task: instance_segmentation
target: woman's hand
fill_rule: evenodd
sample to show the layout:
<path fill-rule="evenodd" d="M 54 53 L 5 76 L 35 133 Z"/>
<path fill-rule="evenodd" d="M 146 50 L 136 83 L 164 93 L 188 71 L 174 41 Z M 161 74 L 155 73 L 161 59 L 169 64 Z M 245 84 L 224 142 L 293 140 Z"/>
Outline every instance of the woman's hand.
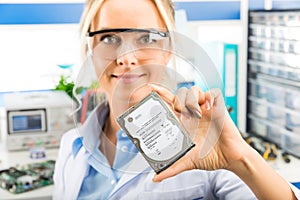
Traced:
<path fill-rule="evenodd" d="M 186 170 L 197 169 L 211 170 L 222 169 L 228 169 L 232 164 L 243 156 L 243 149 L 250 148 L 240 135 L 238 130 L 232 121 L 226 109 L 224 101 L 220 90 L 216 89 L 211 90 L 204 93 L 199 88 L 195 86 L 190 89 L 184 88 L 179 89 L 177 95 L 172 94 L 168 89 L 157 85 L 150 84 L 153 90 L 157 92 L 170 106 L 173 109 L 192 138 L 196 146 L 183 157 L 167 169 L 154 177 L 153 181 L 157 182 L 177 174 Z"/>
<path fill-rule="evenodd" d="M 214 89 L 203 93 L 198 87 L 192 87 L 191 89 L 181 88 L 175 96 L 167 89 L 158 85 L 149 84 L 148 87 L 141 88 L 144 93 L 140 92 L 135 94 L 148 94 L 152 91 L 156 91 L 169 105 L 177 115 L 183 125 L 192 138 L 196 146 L 184 156 L 168 168 L 157 175 L 154 176 L 153 181 L 158 182 L 187 170 L 198 169 L 208 170 L 225 169 L 232 171 L 244 181 L 254 193 L 258 199 L 296 199 L 296 198 L 288 183 L 271 168 L 258 153 L 247 144 L 241 136 L 238 130 L 232 121 L 226 109 L 224 101 L 219 89 Z"/>

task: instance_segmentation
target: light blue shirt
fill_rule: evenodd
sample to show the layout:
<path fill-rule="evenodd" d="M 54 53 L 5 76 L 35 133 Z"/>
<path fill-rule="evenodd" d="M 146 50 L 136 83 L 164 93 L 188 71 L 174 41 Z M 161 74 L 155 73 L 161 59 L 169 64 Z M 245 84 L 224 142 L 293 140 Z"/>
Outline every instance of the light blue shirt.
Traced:
<path fill-rule="evenodd" d="M 112 168 L 109 164 L 107 159 L 99 149 L 100 140 L 96 141 L 89 140 L 88 143 L 97 143 L 94 148 L 93 152 L 89 152 L 88 161 L 87 159 L 89 165 L 88 174 L 83 181 L 79 194 L 78 199 L 107 199 L 109 195 L 123 174 L 122 168 L 126 166 L 126 164 L 139 152 L 122 129 L 117 134 L 117 144 L 115 158 Z M 73 143 L 72 154 L 73 152 L 74 157 L 83 145 L 82 138 L 77 138 Z"/>

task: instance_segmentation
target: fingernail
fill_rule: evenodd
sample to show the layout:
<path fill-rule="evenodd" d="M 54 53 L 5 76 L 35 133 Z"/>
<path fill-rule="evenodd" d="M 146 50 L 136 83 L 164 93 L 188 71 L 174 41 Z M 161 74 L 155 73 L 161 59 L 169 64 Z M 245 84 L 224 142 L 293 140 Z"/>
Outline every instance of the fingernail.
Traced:
<path fill-rule="evenodd" d="M 210 101 L 210 106 L 213 107 L 214 102 L 214 98 L 211 98 Z"/>
<path fill-rule="evenodd" d="M 194 111 L 195 116 L 199 119 L 203 118 L 202 117 L 201 113 L 197 110 Z"/>
<path fill-rule="evenodd" d="M 209 102 L 207 101 L 206 100 L 205 105 L 206 110 L 210 110 L 211 106 Z"/>

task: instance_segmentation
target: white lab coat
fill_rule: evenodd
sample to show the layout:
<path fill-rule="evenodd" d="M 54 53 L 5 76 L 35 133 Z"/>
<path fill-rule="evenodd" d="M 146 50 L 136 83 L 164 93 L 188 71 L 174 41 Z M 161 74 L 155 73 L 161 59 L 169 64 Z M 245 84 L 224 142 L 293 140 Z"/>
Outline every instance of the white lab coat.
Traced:
<path fill-rule="evenodd" d="M 210 171 L 194 170 L 184 172 L 174 177 L 165 180 L 159 183 L 153 183 L 152 180 L 154 173 L 145 160 L 139 153 L 128 165 L 127 170 L 115 186 L 108 199 L 140 199 L 144 200 L 151 199 L 181 199 L 224 199 L 237 200 L 256 199 L 251 190 L 233 173 L 225 170 Z M 87 176 L 89 167 L 87 160 L 89 154 L 85 147 L 89 147 L 84 145 L 74 157 L 72 153 L 72 147 L 73 143 L 79 136 L 78 128 L 65 133 L 62 139 L 58 156 L 56 163 L 54 177 L 54 186 L 53 200 L 70 200 L 77 199 L 83 180 Z M 89 118 L 80 130 L 83 133 L 91 134 L 99 131 L 98 127 L 97 111 L 91 113 Z M 296 188 L 292 187 L 295 193 L 300 192 Z"/>

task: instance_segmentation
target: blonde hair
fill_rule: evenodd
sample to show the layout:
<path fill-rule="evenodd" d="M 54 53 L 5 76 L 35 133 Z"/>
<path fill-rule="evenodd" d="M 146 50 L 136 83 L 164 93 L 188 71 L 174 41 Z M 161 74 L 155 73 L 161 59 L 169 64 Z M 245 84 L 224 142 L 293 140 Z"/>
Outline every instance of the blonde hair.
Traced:
<path fill-rule="evenodd" d="M 85 58 L 87 51 L 86 41 L 85 39 L 87 34 L 94 19 L 102 4 L 105 0 L 87 0 L 85 6 L 85 8 L 82 15 L 80 25 L 80 36 L 82 48 L 82 54 L 83 58 Z M 151 0 L 156 6 L 168 30 L 171 31 L 175 29 L 175 16 L 174 5 L 172 1 L 173 0 Z"/>

